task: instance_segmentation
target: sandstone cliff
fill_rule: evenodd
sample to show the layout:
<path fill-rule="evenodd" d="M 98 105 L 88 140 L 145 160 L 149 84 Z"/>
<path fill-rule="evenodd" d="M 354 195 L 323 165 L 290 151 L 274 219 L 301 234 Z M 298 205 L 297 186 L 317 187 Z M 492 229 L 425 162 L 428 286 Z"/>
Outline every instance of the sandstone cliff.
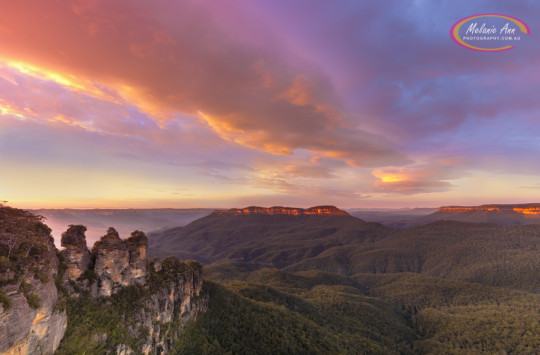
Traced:
<path fill-rule="evenodd" d="M 534 204 L 518 204 L 514 205 L 506 204 L 498 204 L 475 206 L 445 206 L 440 208 L 437 212 L 440 213 L 513 213 L 527 217 L 534 218 L 540 216 L 540 204 L 536 203 Z"/>
<path fill-rule="evenodd" d="M 0 354 L 71 354 L 76 353 L 117 354 L 169 354 L 187 322 L 195 318 L 207 308 L 208 298 L 203 289 L 200 264 L 192 261 L 182 262 L 174 258 L 147 261 L 147 239 L 143 232 L 135 231 L 124 241 L 113 227 L 94 245 L 91 253 L 87 248 L 85 235 L 86 227 L 72 224 L 62 236 L 63 251 L 57 252 L 48 227 L 42 223 L 40 218 L 24 211 L 0 205 Z"/>
<path fill-rule="evenodd" d="M 87 227 L 80 225 L 70 225 L 67 231 L 62 234 L 61 245 L 64 249 L 61 253 L 67 266 L 67 272 L 66 276 L 71 280 L 75 280 L 81 276 L 89 267 L 91 263 L 91 255 L 87 247 L 85 233 Z"/>
<path fill-rule="evenodd" d="M 174 258 L 168 258 L 160 262 L 152 263 L 152 282 L 160 287 L 155 287 L 153 295 L 147 299 L 143 308 L 136 314 L 138 335 L 147 334 L 144 344 L 138 350 L 146 354 L 170 354 L 173 349 L 173 343 L 180 335 L 183 328 L 188 321 L 195 319 L 198 314 L 207 308 L 208 300 L 202 291 L 203 287 L 201 275 L 201 266 L 197 263 L 183 263 Z M 131 353 L 127 350 L 126 354 Z M 124 346 L 125 351 L 128 348 Z"/>
<path fill-rule="evenodd" d="M 252 206 L 241 209 L 215 210 L 211 214 L 218 215 L 292 215 L 296 216 L 305 215 L 314 215 L 337 216 L 349 216 L 348 212 L 341 210 L 334 206 L 317 206 L 306 209 L 276 206 L 268 208 L 253 206 Z"/>
<path fill-rule="evenodd" d="M 48 227 L 43 224 L 39 218 L 21 210 L 0 206 L 0 354 L 52 354 L 59 344 L 66 330 L 67 320 L 66 313 L 58 303 L 59 299 L 54 277 L 58 271 L 59 264 L 54 244 Z"/>
<path fill-rule="evenodd" d="M 202 268 L 198 262 L 182 262 L 173 257 L 162 260 L 147 261 L 147 250 L 148 240 L 142 231 L 134 231 L 127 240 L 121 239 L 117 231 L 111 227 L 103 237 L 93 245 L 91 256 L 95 261 L 87 264 L 88 270 L 77 270 L 80 276 L 65 283 L 64 287 L 79 295 L 72 299 L 67 316 L 73 315 L 68 334 L 58 350 L 58 354 L 68 354 L 80 351 L 79 343 L 84 343 L 87 350 L 91 352 L 125 354 L 141 353 L 146 354 L 169 354 L 186 323 L 194 318 L 201 312 L 206 310 L 208 301 L 203 291 L 201 273 Z M 66 243 L 62 255 L 79 255 L 80 246 L 86 243 L 82 226 L 71 226 L 66 235 L 72 235 L 71 231 L 76 230 L 83 233 L 78 235 L 78 243 Z"/>

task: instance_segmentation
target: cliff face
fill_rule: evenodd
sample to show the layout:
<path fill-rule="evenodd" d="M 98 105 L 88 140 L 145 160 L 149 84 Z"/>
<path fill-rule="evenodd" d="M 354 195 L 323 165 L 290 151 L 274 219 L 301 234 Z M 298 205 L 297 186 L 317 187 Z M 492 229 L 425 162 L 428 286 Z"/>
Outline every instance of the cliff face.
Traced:
<path fill-rule="evenodd" d="M 85 233 L 87 227 L 80 225 L 70 225 L 67 231 L 62 234 L 61 242 L 61 246 L 65 248 L 61 253 L 67 266 L 67 277 L 71 280 L 75 280 L 82 275 L 84 271 L 88 269 L 91 262 L 91 255 L 87 247 Z"/>
<path fill-rule="evenodd" d="M 218 215 L 293 215 L 297 216 L 304 215 L 313 215 L 336 216 L 350 216 L 346 211 L 341 210 L 334 206 L 317 206 L 306 209 L 276 206 L 268 208 L 252 206 L 241 209 L 215 210 L 211 214 Z"/>
<path fill-rule="evenodd" d="M 21 210 L 0 206 L 0 354 L 52 354 L 57 348 L 65 332 L 67 324 L 66 312 L 58 306 L 59 298 L 54 278 L 58 272 L 59 264 L 54 244 L 48 227 L 43 224 L 39 218 Z"/>
<path fill-rule="evenodd" d="M 89 252 L 86 244 L 85 227 L 81 225 L 70 225 L 67 231 L 63 233 L 61 242 L 64 249 L 57 253 L 49 228 L 41 222 L 41 218 L 24 211 L 6 207 L 0 204 L 0 353 L 9 355 L 94 353 L 105 354 L 166 354 L 170 353 L 185 324 L 207 309 L 208 298 L 203 291 L 200 263 L 194 262 L 181 262 L 174 258 L 148 262 L 147 257 L 147 239 L 144 233 L 135 230 L 127 240 L 122 240 L 114 228 L 110 228 Z"/>
<path fill-rule="evenodd" d="M 111 227 L 107 232 L 93 247 L 93 253 L 95 256 L 95 264 L 94 271 L 98 280 L 98 292 L 99 296 L 109 296 L 123 287 L 135 284 L 144 284 L 147 272 L 146 263 L 146 255 L 148 240 L 144 233 L 139 231 L 133 232 L 131 237 L 124 241 L 120 239 L 119 235 L 115 229 Z"/>
<path fill-rule="evenodd" d="M 116 230 L 111 227 L 107 232 L 92 248 L 92 257 L 96 262 L 89 262 L 86 270 L 77 269 L 79 274 L 83 276 L 65 283 L 65 287 L 79 293 L 79 297 L 74 300 L 74 318 L 83 322 L 84 327 L 94 322 L 95 333 L 82 335 L 90 345 L 89 351 L 102 351 L 123 354 L 141 353 L 146 354 L 167 354 L 171 352 L 174 342 L 187 322 L 193 319 L 201 312 L 206 310 L 208 301 L 202 290 L 201 266 L 196 262 L 181 262 L 175 258 L 147 261 L 148 240 L 143 232 L 135 231 L 127 240 L 122 240 Z M 72 235 L 75 229 L 83 234 L 77 234 L 78 243 L 66 243 L 62 253 L 66 255 L 79 255 L 81 246 L 86 243 L 82 226 L 72 226 L 64 235 Z M 59 354 L 69 354 L 81 350 L 75 345 L 81 342 L 81 333 L 73 337 L 64 340 L 59 350 Z M 100 306 L 103 313 L 92 313 Z M 78 327 L 77 320 L 71 326 Z M 101 303 L 110 298 L 106 304 Z"/>
<path fill-rule="evenodd" d="M 540 204 L 520 204 L 516 205 L 492 205 L 470 206 L 449 206 L 441 207 L 438 211 L 438 213 L 486 213 L 512 213 L 526 217 L 540 217 Z"/>
<path fill-rule="evenodd" d="M 133 283 L 144 284 L 147 271 L 147 257 L 148 239 L 144 233 L 140 231 L 134 231 L 131 235 L 126 241 L 127 248 L 129 257 L 129 264 L 130 282 Z"/>
<path fill-rule="evenodd" d="M 170 354 L 173 349 L 174 340 L 180 336 L 181 331 L 187 322 L 196 318 L 199 313 L 206 311 L 209 301 L 202 291 L 201 265 L 183 263 L 174 258 L 168 258 L 161 262 L 152 263 L 151 267 L 155 270 L 152 276 L 154 280 L 163 284 L 145 304 L 145 309 L 138 313 L 138 326 L 148 331 L 145 343 L 140 349 L 144 354 Z"/>

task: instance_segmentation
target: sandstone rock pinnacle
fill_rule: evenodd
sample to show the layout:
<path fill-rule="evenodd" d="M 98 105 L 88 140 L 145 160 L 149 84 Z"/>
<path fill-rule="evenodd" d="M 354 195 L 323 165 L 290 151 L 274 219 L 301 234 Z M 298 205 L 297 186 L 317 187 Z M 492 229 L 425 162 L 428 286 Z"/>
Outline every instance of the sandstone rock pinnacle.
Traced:
<path fill-rule="evenodd" d="M 70 225 L 66 232 L 62 233 L 61 246 L 65 248 L 61 253 L 67 265 L 67 275 L 70 280 L 75 280 L 86 270 L 87 270 L 91 262 L 91 255 L 88 250 L 87 246 L 85 233 L 87 229 L 84 225 Z"/>
<path fill-rule="evenodd" d="M 92 252 L 96 258 L 94 270 L 98 279 L 98 292 L 100 296 L 109 296 L 117 291 L 122 287 L 134 284 L 144 283 L 147 271 L 146 266 L 146 254 L 148 241 L 143 232 L 137 231 L 133 232 L 131 237 L 125 241 L 121 239 L 117 231 L 111 227 L 103 237 L 95 243 Z"/>

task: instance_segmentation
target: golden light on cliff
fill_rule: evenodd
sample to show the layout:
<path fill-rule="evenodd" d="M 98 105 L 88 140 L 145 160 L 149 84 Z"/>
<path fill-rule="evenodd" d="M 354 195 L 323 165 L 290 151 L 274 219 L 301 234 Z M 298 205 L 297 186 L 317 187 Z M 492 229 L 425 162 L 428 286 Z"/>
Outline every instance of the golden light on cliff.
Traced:
<path fill-rule="evenodd" d="M 483 206 L 453 206 L 441 207 L 438 212 L 448 212 L 453 213 L 472 212 L 514 212 L 522 214 L 526 216 L 536 216 L 540 215 L 540 206 L 527 206 L 517 207 L 510 205 L 502 205 L 498 206 L 494 205 L 487 205 Z"/>
<path fill-rule="evenodd" d="M 513 211 L 527 215 L 540 215 L 540 207 L 523 208 L 519 208 L 515 207 L 514 209 L 513 207 Z"/>
<path fill-rule="evenodd" d="M 212 214 L 217 215 L 295 215 L 293 216 L 308 215 L 333 216 L 349 216 L 348 212 L 339 209 L 334 206 L 319 206 L 311 207 L 307 209 L 277 206 L 268 208 L 255 206 L 252 206 L 240 209 L 218 210 L 214 210 Z"/>
<path fill-rule="evenodd" d="M 454 207 L 442 207 L 438 210 L 441 212 L 467 212 L 476 211 L 489 212 L 500 211 L 500 208 L 496 207 L 487 207 L 483 206 L 473 207 L 467 207 L 458 206 Z"/>

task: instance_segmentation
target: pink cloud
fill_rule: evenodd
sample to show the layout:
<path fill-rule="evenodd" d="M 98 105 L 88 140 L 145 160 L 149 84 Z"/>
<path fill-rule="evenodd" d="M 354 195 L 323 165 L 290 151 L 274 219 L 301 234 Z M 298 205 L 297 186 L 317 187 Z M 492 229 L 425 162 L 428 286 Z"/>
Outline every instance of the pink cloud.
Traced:
<path fill-rule="evenodd" d="M 376 179 L 373 183 L 375 191 L 392 194 L 401 195 L 399 194 L 409 195 L 426 193 L 443 192 L 452 190 L 454 186 L 450 181 L 466 175 L 466 173 L 462 171 L 464 162 L 462 158 L 451 156 L 432 158 L 426 163 L 397 168 L 384 168 L 374 170 L 372 174 Z"/>
<path fill-rule="evenodd" d="M 352 125 L 327 78 L 315 66 L 305 65 L 305 60 L 286 53 L 261 26 L 234 8 L 216 9 L 214 5 L 193 1 L 179 3 L 167 0 L 150 6 L 140 1 L 92 1 L 70 5 L 66 2 L 46 3 L 14 3 L 5 9 L 5 25 L 12 29 L 10 34 L 0 33 L 3 44 L 0 54 L 6 61 L 28 63 L 54 78 L 60 74 L 106 86 L 116 90 L 123 99 L 153 117 L 163 127 L 178 113 L 191 117 L 200 115 L 219 136 L 237 144 L 275 154 L 289 154 L 296 149 L 307 149 L 319 155 L 342 159 L 354 166 L 378 166 L 403 164 L 408 160 L 388 142 L 363 130 L 357 124 Z M 255 42 L 270 38 L 264 47 Z M 252 35 L 240 35 L 239 29 Z M 223 17 L 219 11 L 225 11 L 228 15 Z M 250 27 L 241 29 L 239 23 Z"/>

